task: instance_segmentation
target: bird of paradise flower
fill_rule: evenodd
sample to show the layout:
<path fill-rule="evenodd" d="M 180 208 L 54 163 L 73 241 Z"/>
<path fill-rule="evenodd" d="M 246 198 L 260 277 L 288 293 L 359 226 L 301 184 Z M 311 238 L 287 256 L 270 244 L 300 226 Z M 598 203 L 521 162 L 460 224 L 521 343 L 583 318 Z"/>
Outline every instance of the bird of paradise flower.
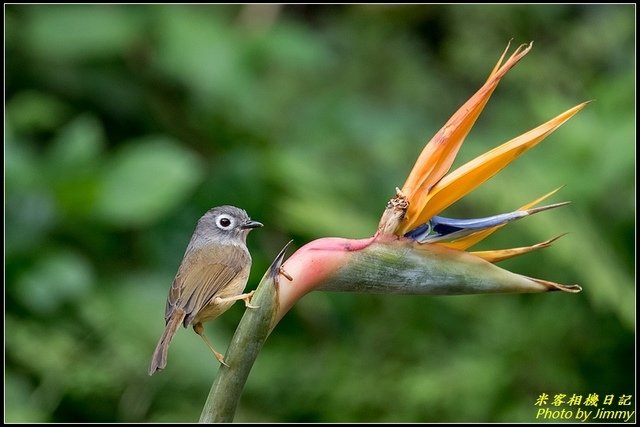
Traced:
<path fill-rule="evenodd" d="M 440 243 L 445 246 L 464 250 L 484 239 L 501 226 L 509 222 L 546 209 L 563 206 L 566 202 L 533 209 L 535 205 L 555 193 L 557 189 L 511 213 L 470 220 L 454 220 L 436 216 L 440 212 L 470 192 L 502 169 L 519 156 L 537 144 L 583 108 L 587 103 L 579 104 L 547 122 L 478 157 L 445 176 L 451 166 L 458 151 L 499 81 L 532 48 L 531 44 L 520 46 L 503 65 L 508 46 L 484 85 L 457 111 L 424 148 L 402 189 L 391 203 L 395 208 L 395 217 L 400 206 L 400 217 L 397 223 L 383 216 L 380 233 L 399 233 L 421 242 L 442 242 L 447 239 L 451 243 Z M 479 252 L 474 254 L 493 262 L 548 246 L 549 242 L 515 250 Z M 406 204 L 406 210 L 401 209 Z"/>
<path fill-rule="evenodd" d="M 505 60 L 509 45 L 505 50 L 483 86 L 467 101 L 462 105 L 426 145 L 401 189 L 396 189 L 396 195 L 388 202 L 375 235 L 366 239 L 323 238 L 313 241 L 296 251 L 284 264 L 284 269 L 293 279 L 289 285 L 280 288 L 280 317 L 303 295 L 312 290 L 446 294 L 499 292 L 538 292 L 558 290 L 577 293 L 582 289 L 577 285 L 565 285 L 545 280 L 516 275 L 491 264 L 549 246 L 561 236 L 530 246 L 498 250 L 467 252 L 467 250 L 509 222 L 546 210 L 567 204 L 567 202 L 535 207 L 560 189 L 554 190 L 512 212 L 477 219 L 453 219 L 437 215 L 497 173 L 522 154 L 536 145 L 586 106 L 587 102 L 581 103 L 533 129 L 481 155 L 447 174 L 462 144 L 499 82 L 533 47 L 531 43 L 519 47 Z M 417 274 L 414 280 L 423 282 L 397 289 L 385 274 L 395 269 L 383 264 L 389 261 L 389 256 L 364 256 L 369 251 L 384 251 L 387 255 L 398 252 L 404 261 L 420 255 L 424 260 L 417 259 L 411 266 L 403 265 L 405 278 L 408 268 L 426 271 L 431 275 Z M 446 269 L 454 270 L 472 265 L 478 268 L 455 279 L 464 283 L 434 283 L 443 278 L 451 278 Z M 367 277 L 378 275 L 380 283 L 358 286 L 359 277 L 366 272 Z M 356 267 L 358 259 L 364 262 L 368 265 Z M 493 282 L 487 282 L 486 277 L 491 277 Z"/>
<path fill-rule="evenodd" d="M 464 140 L 500 81 L 532 48 L 531 43 L 519 46 L 505 62 L 508 46 L 484 84 L 447 122 L 425 146 L 403 186 L 387 204 L 374 235 L 366 239 L 321 238 L 304 245 L 283 262 L 285 247 L 275 259 L 256 290 L 251 303 L 261 308 L 246 310 L 224 358 L 231 366 L 221 367 L 201 416 L 201 422 L 231 421 L 242 387 L 262 345 L 279 320 L 303 295 L 315 290 L 379 293 L 449 295 L 508 292 L 515 293 L 557 291 L 578 292 L 582 289 L 577 285 L 566 285 L 516 274 L 494 265 L 498 261 L 547 247 L 560 236 L 531 246 L 498 250 L 467 252 L 468 249 L 511 221 L 566 204 L 559 203 L 538 207 L 534 207 L 558 191 L 554 190 L 512 212 L 476 219 L 454 219 L 437 215 L 493 176 L 522 154 L 537 144 L 586 106 L 586 102 L 569 109 L 545 123 L 481 155 L 447 174 Z"/>

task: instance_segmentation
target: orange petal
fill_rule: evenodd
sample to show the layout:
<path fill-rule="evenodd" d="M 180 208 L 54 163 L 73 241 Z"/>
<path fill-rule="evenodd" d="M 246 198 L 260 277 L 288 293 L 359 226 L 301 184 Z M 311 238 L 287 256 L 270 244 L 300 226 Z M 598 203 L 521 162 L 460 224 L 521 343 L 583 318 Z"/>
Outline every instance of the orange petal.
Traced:
<path fill-rule="evenodd" d="M 402 193 L 407 196 L 410 203 L 408 212 L 409 216 L 414 216 L 419 205 L 416 201 L 416 195 L 426 194 L 432 186 L 446 174 L 452 164 L 459 149 L 491 95 L 501 79 L 518 61 L 528 53 L 532 45 L 520 45 L 503 66 L 501 65 L 505 55 L 506 49 L 496 66 L 485 83 L 448 121 L 427 144 L 418 158 L 402 189 Z"/>
<path fill-rule="evenodd" d="M 537 144 L 586 106 L 587 101 L 574 107 L 538 127 L 503 144 L 465 164 L 442 179 L 425 195 L 411 199 L 407 215 L 401 224 L 400 233 L 404 234 L 414 228 L 426 222 L 432 217 L 445 209 L 497 173 L 522 154 Z"/>
<path fill-rule="evenodd" d="M 503 53 L 491 72 L 489 76 L 489 78 L 490 78 L 497 73 L 501 66 L 505 56 L 509 49 L 512 40 L 509 40 L 509 41 Z M 531 46 L 533 42 L 531 42 L 530 44 L 530 48 Z M 517 49 L 519 49 L 523 46 L 521 46 Z"/>
<path fill-rule="evenodd" d="M 494 232 L 508 224 L 504 224 L 480 231 L 450 242 L 437 243 L 439 244 L 454 249 L 465 250 L 483 240 Z M 537 205 L 560 190 L 562 186 L 540 197 L 535 200 L 524 205 L 517 209 L 518 211 L 527 210 Z"/>
<path fill-rule="evenodd" d="M 508 259 L 516 256 L 521 255 L 540 249 L 548 247 L 555 241 L 566 234 L 566 233 L 545 241 L 531 246 L 498 250 L 470 252 L 473 254 L 489 262 L 494 263 Z"/>

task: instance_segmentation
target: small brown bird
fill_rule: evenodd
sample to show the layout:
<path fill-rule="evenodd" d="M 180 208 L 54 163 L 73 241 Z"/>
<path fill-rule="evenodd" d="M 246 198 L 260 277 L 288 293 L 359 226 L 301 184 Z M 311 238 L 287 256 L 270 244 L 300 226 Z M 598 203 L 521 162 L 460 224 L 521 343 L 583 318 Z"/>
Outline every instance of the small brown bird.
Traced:
<path fill-rule="evenodd" d="M 249 304 L 253 292 L 243 294 L 249 275 L 251 264 L 251 257 L 246 245 L 246 238 L 249 230 L 263 226 L 260 222 L 252 221 L 244 210 L 231 206 L 221 206 L 210 209 L 200 218 L 187 248 L 180 266 L 170 289 L 165 312 L 165 329 L 156 347 L 149 369 L 149 376 L 166 366 L 168 347 L 180 324 L 185 327 L 192 325 L 195 332 L 201 336 L 219 362 L 226 365 L 222 354 L 216 351 L 204 333 L 203 323 L 217 317 L 228 309 L 236 300 L 244 300 L 247 307 L 256 308 Z"/>

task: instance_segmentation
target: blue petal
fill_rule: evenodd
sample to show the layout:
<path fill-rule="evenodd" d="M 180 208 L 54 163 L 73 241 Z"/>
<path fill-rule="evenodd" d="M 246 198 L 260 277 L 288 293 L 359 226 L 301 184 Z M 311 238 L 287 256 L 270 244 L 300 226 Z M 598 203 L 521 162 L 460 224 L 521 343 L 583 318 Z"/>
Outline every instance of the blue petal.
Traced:
<path fill-rule="evenodd" d="M 448 218 L 440 216 L 435 216 L 428 222 L 419 226 L 405 234 L 405 237 L 413 239 L 420 243 L 431 243 L 446 240 L 455 240 L 473 233 L 510 222 L 541 211 L 565 205 L 569 202 L 564 202 L 531 209 L 511 212 L 487 217 L 471 219 L 462 219 Z"/>

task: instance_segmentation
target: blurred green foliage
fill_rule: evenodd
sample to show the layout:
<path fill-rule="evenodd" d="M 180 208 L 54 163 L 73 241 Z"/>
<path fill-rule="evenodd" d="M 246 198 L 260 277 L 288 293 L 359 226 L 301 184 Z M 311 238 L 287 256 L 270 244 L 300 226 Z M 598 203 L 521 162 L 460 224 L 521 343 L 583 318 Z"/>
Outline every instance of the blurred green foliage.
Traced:
<path fill-rule="evenodd" d="M 287 6 L 7 5 L 5 13 L 5 422 L 196 422 L 218 366 L 194 332 L 181 330 L 171 346 L 167 370 L 148 378 L 147 365 L 162 329 L 165 297 L 196 221 L 208 208 L 222 204 L 239 205 L 267 226 L 249 237 L 254 263 L 249 289 L 254 287 L 273 257 L 290 238 L 298 246 L 322 236 L 364 237 L 372 234 L 387 200 L 404 180 L 423 145 L 486 78 L 510 38 L 517 44 L 535 40 L 533 51 L 503 80 L 461 151 L 456 166 L 585 100 L 596 100 L 542 144 L 446 212 L 451 216 L 483 216 L 510 210 L 561 185 L 566 185 L 552 201 L 571 200 L 573 205 L 515 223 L 481 244 L 480 249 L 528 245 L 568 231 L 552 248 L 501 264 L 521 274 L 584 286 L 581 294 L 432 297 L 353 295 L 314 293 L 304 298 L 275 329 L 254 366 L 236 417 L 237 421 L 336 422 L 534 422 L 538 394 L 632 394 L 635 389 L 635 291 L 634 6 L 525 5 Z M 216 346 L 224 350 L 243 312 L 240 303 L 206 328 Z"/>

